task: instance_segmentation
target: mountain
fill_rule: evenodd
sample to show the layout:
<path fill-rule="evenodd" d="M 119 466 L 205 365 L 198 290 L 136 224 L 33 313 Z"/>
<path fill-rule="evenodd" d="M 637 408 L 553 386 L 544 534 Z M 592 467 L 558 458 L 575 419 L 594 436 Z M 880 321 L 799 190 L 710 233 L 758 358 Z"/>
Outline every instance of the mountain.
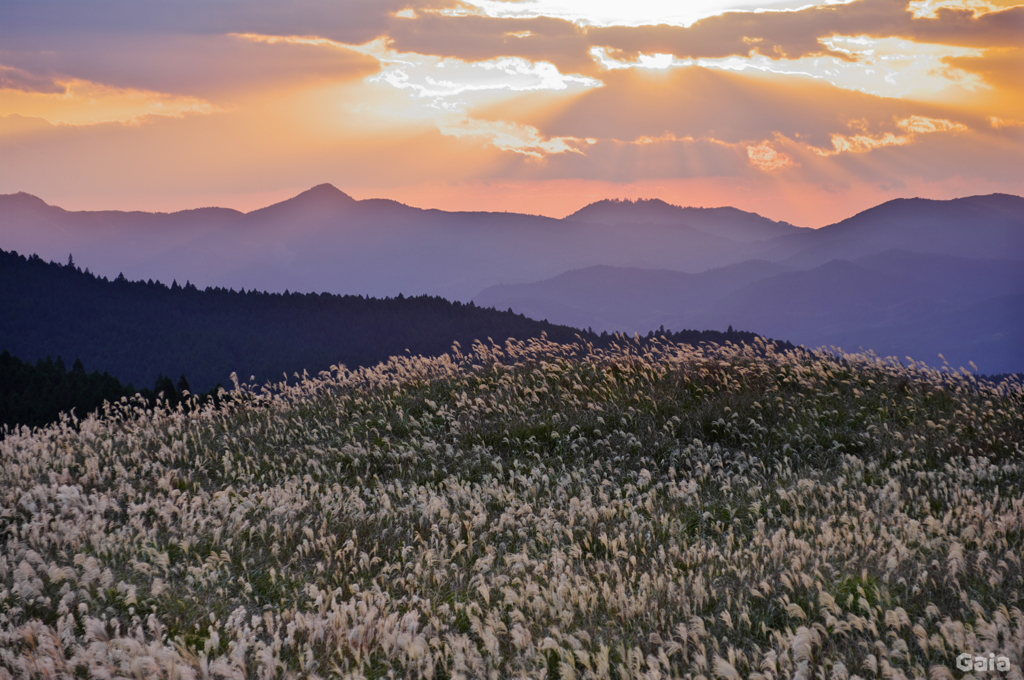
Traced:
<path fill-rule="evenodd" d="M 248 213 L 208 209 L 172 213 L 76 212 L 63 210 L 24 194 L 0 196 L 0 247 L 38 254 L 45 259 L 66 261 L 70 252 L 81 266 L 112 279 L 122 272 L 131 279 L 190 280 L 201 286 L 316 292 L 327 291 L 380 296 L 431 294 L 466 301 L 487 286 L 544 279 L 571 269 L 600 265 L 697 271 L 751 258 L 752 248 L 779 230 L 787 234 L 800 229 L 731 209 L 699 210 L 663 205 L 693 222 L 655 221 L 624 225 L 573 218 L 562 220 L 523 214 L 421 210 L 383 199 L 357 201 L 331 185 L 320 185 L 291 199 Z"/>
<path fill-rule="evenodd" d="M 955 367 L 968 365 L 972 361 L 986 373 L 1018 372 L 1024 370 L 1024 307 L 1024 261 L 987 260 L 892 251 L 853 260 L 834 260 L 809 270 L 784 273 L 735 289 L 701 310 L 681 310 L 666 320 L 666 324 L 763 324 L 757 327 L 769 335 L 784 333 L 808 346 L 838 346 L 850 351 L 870 349 L 881 355 L 911 356 L 932 365 L 941 365 L 940 353 Z"/>
<path fill-rule="evenodd" d="M 850 260 L 887 250 L 898 249 L 927 254 L 945 254 L 965 257 L 1024 260 L 1024 198 L 1001 193 L 942 201 L 923 199 L 897 199 L 872 208 L 840 222 L 814 231 L 780 238 L 769 243 L 763 255 L 767 259 L 806 269 L 836 259 Z"/>
<path fill-rule="evenodd" d="M 853 259 L 895 248 L 939 254 L 1024 259 L 1021 237 L 1024 232 L 1024 199 L 1003 194 L 944 201 L 896 200 L 820 230 L 803 229 L 732 208 L 685 208 L 658 201 L 599 201 L 562 220 L 524 214 L 422 210 L 384 199 L 357 200 L 326 183 L 282 202 L 248 213 L 212 208 L 167 213 L 66 211 L 27 194 L 0 195 L 0 247 L 38 254 L 46 260 L 66 261 L 70 252 L 79 265 L 112 279 L 122 272 L 130 279 L 189 280 L 202 287 L 257 288 L 272 291 L 332 292 L 381 296 L 430 294 L 465 301 L 492 285 L 537 282 L 569 271 L 600 265 L 622 268 L 663 269 L 693 273 L 752 260 L 765 260 L 804 270 L 835 259 Z"/>
<path fill-rule="evenodd" d="M 669 204 L 659 199 L 619 200 L 606 199 L 591 204 L 568 216 L 566 220 L 597 224 L 680 224 L 739 242 L 763 241 L 775 237 L 798 234 L 809 230 L 798 227 L 785 222 L 777 222 L 753 213 L 746 212 L 731 207 L 709 208 L 682 207 Z"/>
<path fill-rule="evenodd" d="M 567 272 L 543 281 L 525 284 L 505 284 L 487 288 L 472 299 L 479 305 L 501 309 L 511 308 L 532 318 L 553 320 L 580 328 L 592 327 L 599 331 L 646 332 L 677 316 L 680 310 L 701 309 L 720 297 L 747 284 L 791 270 L 784 265 L 754 260 L 693 274 L 678 271 L 612 267 L 601 265 Z"/>
<path fill-rule="evenodd" d="M 67 211 L 24 193 L 0 196 L 0 245 L 63 262 L 71 252 L 77 265 L 111 280 L 123 272 L 127 279 L 188 280 L 200 287 L 274 291 L 329 292 L 378 297 L 431 295 L 505 309 L 580 327 L 645 332 L 663 325 L 670 328 L 750 328 L 810 345 L 837 344 L 903 353 L 904 346 L 933 361 L 947 339 L 938 330 L 949 329 L 971 309 L 999 297 L 1011 302 L 1020 291 L 1017 265 L 1024 261 L 1024 198 L 1000 194 L 947 200 L 897 199 L 820 229 L 804 229 L 731 208 L 686 208 L 658 200 L 598 201 L 561 220 L 524 214 L 425 210 L 382 199 L 358 200 L 325 183 L 282 202 L 246 214 L 216 207 L 170 213 Z M 995 355 L 1014 358 L 1013 343 L 1024 344 L 995 311 L 978 317 L 977 335 Z M 935 327 L 919 337 L 898 324 L 927 319 Z M 985 370 L 1022 370 L 1009 359 Z M 980 351 L 975 363 L 988 362 L 989 350 Z M 959 346 L 974 346 L 965 329 Z M 1008 318 L 1021 311 L 1006 301 Z"/>
<path fill-rule="evenodd" d="M 318 292 L 325 291 L 381 296 L 432 294 L 467 301 L 477 292 L 493 284 L 543 279 L 569 269 L 611 262 L 620 266 L 690 268 L 731 261 L 737 242 L 689 227 L 672 225 L 647 225 L 623 230 L 614 225 L 590 225 L 535 216 L 503 213 L 452 213 L 436 210 L 421 210 L 383 199 L 356 201 L 330 185 L 321 185 L 292 199 L 247 214 L 203 211 L 163 214 L 66 211 L 20 195 L 0 196 L 0 247 L 39 254 L 42 258 L 65 262 L 71 252 L 77 263 L 111 279 L 122 273 L 132 279 L 189 280 L 201 286 Z"/>
<path fill-rule="evenodd" d="M 833 260 L 808 270 L 798 270 L 778 263 L 751 261 L 698 274 L 602 267 L 572 271 L 536 283 L 488 287 L 473 299 L 477 304 L 522 312 L 534 318 L 598 330 L 640 332 L 656 327 L 754 328 L 772 337 L 784 337 L 808 346 L 840 346 L 847 350 L 870 349 L 885 355 L 911 356 L 931 364 L 940 363 L 938 353 L 960 366 L 972 361 L 988 373 L 1024 371 L 1024 364 L 1024 261 L 979 259 L 891 250 L 852 260 Z"/>
<path fill-rule="evenodd" d="M 277 223 L 283 219 L 302 219 L 331 217 L 351 211 L 358 204 L 355 199 L 330 184 L 325 183 L 314 187 L 291 198 L 261 209 L 256 210 L 248 214 L 252 220 Z"/>

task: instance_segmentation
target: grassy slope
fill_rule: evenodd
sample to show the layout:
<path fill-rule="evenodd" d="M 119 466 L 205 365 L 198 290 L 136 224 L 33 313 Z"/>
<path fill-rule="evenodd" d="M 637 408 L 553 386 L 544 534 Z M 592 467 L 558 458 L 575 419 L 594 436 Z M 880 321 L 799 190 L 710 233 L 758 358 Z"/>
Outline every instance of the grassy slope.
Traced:
<path fill-rule="evenodd" d="M 271 393 L 252 391 L 219 412 L 131 412 L 9 437 L 0 444 L 0 678 L 67 673 L 161 677 L 642 677 L 846 677 L 960 677 L 953 660 L 963 651 L 1007 654 L 1019 674 L 1024 638 L 1021 550 L 1024 528 L 1024 392 L 1018 382 L 994 386 L 916 366 L 905 368 L 870 357 L 663 346 L 595 351 L 534 341 L 432 359 L 397 359 L 371 370 L 334 374 Z"/>

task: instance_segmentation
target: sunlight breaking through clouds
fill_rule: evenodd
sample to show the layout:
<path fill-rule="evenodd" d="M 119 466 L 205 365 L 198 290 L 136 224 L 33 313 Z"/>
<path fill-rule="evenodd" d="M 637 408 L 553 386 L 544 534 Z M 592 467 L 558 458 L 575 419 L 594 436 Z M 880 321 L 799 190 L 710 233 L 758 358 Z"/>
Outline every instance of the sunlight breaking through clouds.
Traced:
<path fill-rule="evenodd" d="M 388 47 L 380 40 L 355 49 L 380 60 L 382 71 L 367 82 L 387 85 L 411 94 L 419 107 L 433 109 L 438 130 L 446 136 L 483 139 L 496 148 L 537 158 L 552 154 L 569 152 L 582 153 L 569 144 L 580 140 L 563 137 L 545 139 L 535 127 L 512 122 L 475 119 L 465 114 L 468 107 L 463 95 L 517 93 L 546 90 L 563 91 L 571 88 L 588 89 L 603 86 L 599 80 L 579 75 L 563 74 L 551 63 L 530 61 L 520 57 L 508 57 L 475 62 L 410 53 L 398 53 Z"/>
<path fill-rule="evenodd" d="M 976 90 L 988 87 L 981 76 L 947 65 L 944 60 L 950 58 L 983 56 L 984 51 L 980 49 L 934 44 L 923 44 L 899 38 L 882 38 L 837 35 L 819 40 L 829 51 L 843 56 L 824 55 L 803 57 L 798 59 L 774 59 L 752 51 L 747 57 L 733 56 L 721 58 L 681 59 L 666 53 L 640 54 L 633 60 L 616 59 L 606 47 L 592 47 L 589 53 L 606 70 L 635 68 L 654 69 L 694 66 L 738 72 L 751 70 L 786 75 L 804 76 L 826 80 L 837 87 L 879 96 L 899 98 L 934 95 L 954 87 Z"/>
<path fill-rule="evenodd" d="M 651 54 L 639 53 L 636 59 L 632 61 L 617 59 L 610 54 L 608 49 L 603 47 L 594 47 L 590 49 L 591 56 L 603 67 L 608 70 L 614 70 L 634 68 L 661 70 L 667 69 L 673 66 L 690 66 L 696 63 L 691 59 L 678 59 L 674 55 L 665 53 L 655 53 Z"/>
<path fill-rule="evenodd" d="M 398 53 L 384 46 L 383 41 L 379 40 L 354 49 L 380 60 L 382 72 L 371 78 L 371 82 L 381 82 L 400 89 L 408 89 L 423 97 L 453 97 L 467 92 L 498 91 L 522 92 L 540 90 L 565 90 L 571 87 L 592 88 L 602 86 L 601 82 L 590 77 L 561 73 L 555 65 L 548 62 L 532 62 L 522 57 L 510 57 L 472 62 L 454 58 L 443 58 L 413 53 Z"/>
<path fill-rule="evenodd" d="M 590 141 L 567 137 L 557 137 L 545 139 L 535 127 L 501 121 L 490 121 L 468 118 L 458 120 L 438 119 L 438 129 L 443 135 L 454 137 L 473 137 L 482 138 L 498 149 L 509 151 L 538 159 L 550 154 L 569 153 L 583 154 L 575 145 Z"/>
<path fill-rule="evenodd" d="M 401 53 L 389 47 L 387 38 L 382 38 L 360 45 L 351 45 L 316 36 L 276 36 L 253 34 L 232 34 L 236 37 L 269 44 L 288 43 L 331 47 L 360 53 L 378 59 L 382 72 L 368 78 L 369 82 L 386 84 L 396 88 L 409 90 L 422 97 L 449 98 L 471 92 L 499 91 L 520 92 L 543 90 L 566 90 L 570 88 L 591 88 L 603 86 L 601 81 L 586 76 L 561 73 L 553 63 L 542 61 L 533 61 L 520 57 L 508 57 L 479 61 L 468 61 L 452 57 L 440 57 L 411 52 Z"/>
<path fill-rule="evenodd" d="M 933 19 L 937 18 L 937 12 L 944 9 L 955 10 L 963 10 L 972 11 L 974 19 L 991 12 L 1006 9 L 987 0 L 911 0 L 907 8 L 916 19 L 924 18 Z"/>
<path fill-rule="evenodd" d="M 777 151 L 766 141 L 756 146 L 747 146 L 746 150 L 749 159 L 752 164 L 761 170 L 767 172 L 783 169 L 792 166 L 794 163 L 792 158 L 787 154 Z"/>
<path fill-rule="evenodd" d="M 156 209 L 191 207 L 193 200 L 248 209 L 262 206 L 258 198 L 328 181 L 362 196 L 386 196 L 433 206 L 486 208 L 490 196 L 504 208 L 534 201 L 539 211 L 561 216 L 576 209 L 574 191 L 595 201 L 626 183 L 650 195 L 683 200 L 693 192 L 794 222 L 822 225 L 896 196 L 913 193 L 946 199 L 969 192 L 1022 194 L 1021 22 L 1024 0 L 695 0 L 691 2 L 643 0 L 452 0 L 395 3 L 261 0 L 258 12 L 243 1 L 125 4 L 122 0 L 19 2 L 0 21 L 0 192 L 28 191 L 74 208 L 123 206 Z"/>
<path fill-rule="evenodd" d="M 563 74 L 551 63 L 530 61 L 520 57 L 508 57 L 475 62 L 411 53 L 399 53 L 387 46 L 382 39 L 353 49 L 379 59 L 382 72 L 367 81 L 409 92 L 416 101 L 415 105 L 435 119 L 438 131 L 445 136 L 484 140 L 495 148 L 539 159 L 550 154 L 583 153 L 570 144 L 581 141 L 566 137 L 545 138 L 536 127 L 511 122 L 476 119 L 467 115 L 467 104 L 462 95 L 516 93 L 545 90 L 562 91 L 572 88 L 588 89 L 604 85 L 599 80 L 579 75 Z"/>
<path fill-rule="evenodd" d="M 861 153 L 889 146 L 902 146 L 914 142 L 917 135 L 943 132 L 964 133 L 968 130 L 966 125 L 945 119 L 937 119 L 915 115 L 900 120 L 895 124 L 906 134 L 897 134 L 889 132 L 879 135 L 862 134 L 848 135 L 835 134 L 831 135 L 832 149 L 810 148 L 813 152 L 822 157 L 828 157 L 848 152 Z"/>
<path fill-rule="evenodd" d="M 235 34 L 240 38 L 271 44 L 284 43 L 313 45 L 353 51 L 376 58 L 382 71 L 365 79 L 368 84 L 390 87 L 408 94 L 410 98 L 402 103 L 402 117 L 431 120 L 442 135 L 459 138 L 477 138 L 501 150 L 537 158 L 565 152 L 582 153 L 575 146 L 586 142 L 570 137 L 545 138 L 536 127 L 512 122 L 475 119 L 468 114 L 469 103 L 467 97 L 502 97 L 523 92 L 581 90 L 604 86 L 601 81 L 585 76 L 561 73 L 555 65 L 541 61 L 535 62 L 519 57 L 506 57 L 475 62 L 409 52 L 402 53 L 392 49 L 384 37 L 362 45 L 350 45 L 319 37 Z"/>
<path fill-rule="evenodd" d="M 459 8 L 438 11 L 447 15 L 476 14 L 496 18 L 533 18 L 542 17 L 568 20 L 580 25 L 597 26 L 637 26 L 665 24 L 679 26 L 689 26 L 702 19 L 732 11 L 789 11 L 817 6 L 848 4 L 851 0 L 692 0 L 685 2 L 669 0 L 633 0 L 629 3 L 618 0 L 467 0 Z"/>
<path fill-rule="evenodd" d="M 984 55 L 984 50 L 947 45 L 919 43 L 895 37 L 882 38 L 837 35 L 819 41 L 833 52 L 844 54 L 855 61 L 849 62 L 831 57 L 825 58 L 821 72 L 834 85 L 881 96 L 901 97 L 920 93 L 937 92 L 956 86 L 971 90 L 987 87 L 981 76 L 947 65 L 944 60 L 951 58 L 980 57 Z M 810 62 L 811 57 L 797 61 Z"/>

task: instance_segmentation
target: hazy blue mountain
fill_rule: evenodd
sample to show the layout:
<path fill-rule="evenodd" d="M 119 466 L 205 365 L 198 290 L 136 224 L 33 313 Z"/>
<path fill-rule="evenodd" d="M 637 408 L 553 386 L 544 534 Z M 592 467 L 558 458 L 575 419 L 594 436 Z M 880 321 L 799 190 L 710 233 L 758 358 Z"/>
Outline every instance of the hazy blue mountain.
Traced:
<path fill-rule="evenodd" d="M 282 220 L 300 220 L 330 218 L 350 212 L 356 208 L 358 201 L 330 184 L 320 184 L 294 197 L 247 214 L 249 223 L 268 223 L 275 227 L 279 226 Z"/>
<path fill-rule="evenodd" d="M 730 207 L 712 208 L 682 207 L 669 204 L 659 199 L 621 200 L 607 199 L 590 204 L 569 216 L 565 220 L 599 224 L 680 224 L 739 242 L 763 241 L 771 238 L 802 233 L 810 230 L 798 227 L 785 222 L 777 222 L 756 214 Z"/>
<path fill-rule="evenodd" d="M 983 371 L 990 374 L 997 373 L 1024 372 L 1024 295 L 997 297 L 957 308 L 891 324 L 878 328 L 868 328 L 848 333 L 847 338 L 836 336 L 836 344 L 849 349 L 867 347 L 884 356 L 893 355 L 921 360 L 932 366 L 942 366 L 941 354 L 953 368 L 968 367 L 971 360 Z"/>
<path fill-rule="evenodd" d="M 810 270 L 783 273 L 734 290 L 702 310 L 682 310 L 667 320 L 667 324 L 758 325 L 766 335 L 783 334 L 806 346 L 838 346 L 848 350 L 869 349 L 884 355 L 911 356 L 933 365 L 942 363 L 937 354 L 943 353 L 954 367 L 973 361 L 987 373 L 1024 371 L 1024 335 L 1020 320 L 1024 315 L 1020 297 L 1024 292 L 1024 261 L 986 260 L 890 251 L 852 261 L 834 260 Z"/>
<path fill-rule="evenodd" d="M 685 208 L 658 201 L 599 201 L 562 220 L 522 214 L 425 210 L 382 199 L 356 200 L 331 185 L 320 185 L 282 202 L 247 214 L 214 207 L 169 213 L 65 211 L 26 194 L 0 195 L 0 247 L 38 254 L 45 259 L 65 262 L 70 252 L 79 266 L 112 279 L 122 272 L 130 279 L 185 280 L 197 285 L 277 291 L 326 292 L 383 296 L 431 294 L 465 302 L 491 286 L 535 282 L 595 266 L 700 273 L 756 259 L 795 269 L 811 269 L 834 260 L 855 260 L 896 248 L 918 253 L 1024 260 L 1024 198 L 996 194 L 945 201 L 914 199 L 892 201 L 820 230 L 803 229 L 731 208 Z M 633 325 L 676 309 L 661 300 L 634 304 L 638 310 L 629 317 L 602 315 L 601 323 Z M 557 303 L 534 296 L 538 311 Z M 727 289 L 710 286 L 709 296 Z M 569 305 L 594 306 L 581 300 Z"/>
<path fill-rule="evenodd" d="M 519 214 L 423 210 L 382 199 L 357 201 L 330 185 L 320 185 L 291 199 L 244 215 L 234 211 L 204 210 L 164 214 L 65 211 L 26 195 L 0 196 L 0 246 L 38 254 L 45 259 L 65 261 L 70 252 L 81 266 L 111 278 L 123 272 L 128 278 L 192 281 L 195 285 L 376 295 L 433 294 L 464 300 L 490 285 L 536 280 L 553 276 L 566 270 L 602 264 L 633 267 L 696 270 L 734 262 L 750 245 L 683 224 L 600 225 Z"/>
<path fill-rule="evenodd" d="M 994 194 L 942 201 L 922 199 L 899 199 L 887 202 L 835 224 L 820 229 L 774 239 L 764 244 L 763 258 L 805 269 L 836 259 L 850 260 L 893 249 L 900 249 L 919 253 L 956 255 L 965 257 L 1024 260 L 1024 198 L 1003 194 Z"/>
<path fill-rule="evenodd" d="M 233 233 L 231 228 L 244 214 L 238 211 L 221 208 L 204 208 L 168 213 L 105 211 L 69 211 L 47 204 L 35 196 L 19 193 L 0 196 L 0 248 L 37 254 L 48 260 L 66 262 L 70 253 L 84 267 L 114 279 L 122 271 L 133 278 L 146 279 L 170 275 L 167 280 L 197 278 L 224 265 L 224 252 L 200 245 L 214 235 Z M 233 249 L 241 247 L 237 240 Z"/>
<path fill-rule="evenodd" d="M 644 332 L 662 325 L 671 328 L 756 328 L 769 337 L 784 337 L 808 346 L 836 345 L 850 350 L 871 349 L 881 354 L 909 355 L 932 364 L 940 363 L 938 353 L 965 366 L 972 360 L 988 373 L 1024 371 L 1024 307 L 1019 296 L 1024 294 L 1024 261 L 979 259 L 891 250 L 853 260 L 834 260 L 808 270 L 799 270 L 777 263 L 750 261 L 697 274 L 604 267 L 571 271 L 537 283 L 489 287 L 474 298 L 476 304 L 514 311 L 551 322 L 610 331 Z"/>
<path fill-rule="evenodd" d="M 647 332 L 678 316 L 681 310 L 704 309 L 726 294 L 750 283 L 791 270 L 786 265 L 756 260 L 714 269 L 698 274 L 667 270 L 652 270 L 596 266 L 567 272 L 543 281 L 526 284 L 504 284 L 488 288 L 472 298 L 478 305 L 500 309 L 513 309 L 535 319 L 559 319 L 559 323 L 602 331 Z"/>

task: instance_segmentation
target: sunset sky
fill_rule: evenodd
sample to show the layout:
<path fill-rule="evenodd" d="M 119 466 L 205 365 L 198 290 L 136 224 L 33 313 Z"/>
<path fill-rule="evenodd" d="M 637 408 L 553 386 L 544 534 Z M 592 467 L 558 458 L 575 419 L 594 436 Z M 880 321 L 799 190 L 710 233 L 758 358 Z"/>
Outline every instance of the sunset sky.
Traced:
<path fill-rule="evenodd" d="M 653 0 L 159 0 L 0 0 L 0 193 L 26 191 L 64 208 L 171 210 L 213 205 L 252 210 L 328 181 L 356 198 L 387 197 L 420 207 L 523 212 L 561 217 L 601 198 L 657 197 L 681 205 L 731 205 L 804 226 L 819 227 L 894 197 L 948 198 L 997 192 L 1024 194 L 1024 5 L 1010 0 L 857 0 L 850 2 L 719 0 L 660 2 Z"/>

